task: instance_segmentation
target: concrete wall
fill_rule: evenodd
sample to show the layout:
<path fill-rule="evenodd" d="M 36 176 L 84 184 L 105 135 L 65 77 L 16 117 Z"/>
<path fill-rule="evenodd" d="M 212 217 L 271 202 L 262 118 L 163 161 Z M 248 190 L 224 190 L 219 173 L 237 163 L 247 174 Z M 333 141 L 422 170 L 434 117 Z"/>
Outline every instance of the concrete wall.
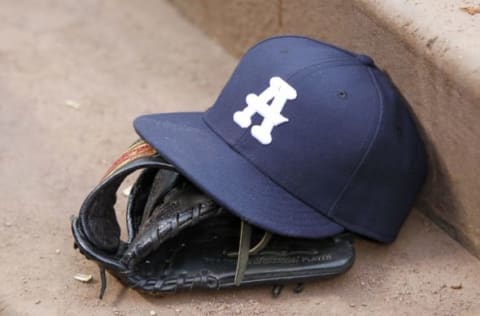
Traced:
<path fill-rule="evenodd" d="M 423 1 L 391 0 L 387 1 L 359 0 L 338 1 L 334 0 L 272 0 L 268 1 L 242 0 L 225 1 L 219 0 L 170 0 L 182 13 L 235 55 L 240 56 L 247 48 L 263 38 L 275 34 L 295 33 L 321 39 L 373 57 L 378 65 L 389 73 L 411 104 L 427 141 L 430 158 L 430 173 L 428 182 L 418 202 L 419 207 L 451 235 L 476 255 L 480 256 L 480 126 L 480 15 L 471 16 L 462 11 L 457 1 L 451 0 Z"/>

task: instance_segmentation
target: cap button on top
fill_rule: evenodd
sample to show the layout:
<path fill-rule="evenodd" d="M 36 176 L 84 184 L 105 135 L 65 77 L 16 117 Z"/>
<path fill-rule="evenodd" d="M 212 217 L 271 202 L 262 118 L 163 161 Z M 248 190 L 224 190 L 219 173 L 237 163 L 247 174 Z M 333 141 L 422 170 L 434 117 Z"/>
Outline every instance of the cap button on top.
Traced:
<path fill-rule="evenodd" d="M 368 56 L 363 54 L 359 54 L 358 56 L 357 54 L 357 59 L 362 63 L 367 66 L 374 66 L 374 62 L 372 58 Z"/>

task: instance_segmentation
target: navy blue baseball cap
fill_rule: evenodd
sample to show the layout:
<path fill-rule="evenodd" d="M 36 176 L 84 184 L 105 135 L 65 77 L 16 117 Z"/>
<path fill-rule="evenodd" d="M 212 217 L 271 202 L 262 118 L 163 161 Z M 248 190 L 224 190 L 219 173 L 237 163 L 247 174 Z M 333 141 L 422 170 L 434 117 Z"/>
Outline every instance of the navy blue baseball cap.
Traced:
<path fill-rule="evenodd" d="M 387 75 L 377 68 L 370 57 L 353 53 L 319 41 L 299 36 L 282 36 L 265 40 L 252 47 L 244 56 L 213 106 L 205 112 L 171 113 L 140 116 L 134 123 L 137 133 L 195 184 L 213 197 L 217 202 L 245 220 L 272 232 L 295 237 L 318 238 L 330 236 L 348 230 L 381 242 L 393 242 L 409 212 L 426 175 L 426 160 L 424 146 L 405 101 Z"/>

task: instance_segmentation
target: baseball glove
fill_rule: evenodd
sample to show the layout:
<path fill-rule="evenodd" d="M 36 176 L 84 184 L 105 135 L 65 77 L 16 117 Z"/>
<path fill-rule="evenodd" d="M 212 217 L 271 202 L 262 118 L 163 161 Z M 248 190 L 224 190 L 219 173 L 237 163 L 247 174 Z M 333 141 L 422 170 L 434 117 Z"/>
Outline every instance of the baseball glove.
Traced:
<path fill-rule="evenodd" d="M 351 237 L 345 234 L 323 239 L 302 239 L 272 234 L 249 224 L 222 207 L 190 182 L 143 141 L 137 141 L 116 162 L 85 200 L 77 217 L 72 217 L 72 229 L 76 247 L 86 257 L 99 264 L 102 283 L 100 298 L 102 298 L 106 287 L 105 269 L 127 286 L 140 291 L 155 294 L 174 292 L 180 289 L 203 288 L 217 289 L 228 287 L 261 284 L 274 284 L 274 294 L 279 294 L 282 284 L 289 282 L 300 284 L 296 289 L 301 291 L 303 281 L 308 279 L 330 277 L 346 271 L 353 265 L 355 255 Z M 120 240 L 121 233 L 114 207 L 118 188 L 128 175 L 139 169 L 143 169 L 133 186 L 129 195 L 126 213 L 128 237 L 126 241 Z"/>

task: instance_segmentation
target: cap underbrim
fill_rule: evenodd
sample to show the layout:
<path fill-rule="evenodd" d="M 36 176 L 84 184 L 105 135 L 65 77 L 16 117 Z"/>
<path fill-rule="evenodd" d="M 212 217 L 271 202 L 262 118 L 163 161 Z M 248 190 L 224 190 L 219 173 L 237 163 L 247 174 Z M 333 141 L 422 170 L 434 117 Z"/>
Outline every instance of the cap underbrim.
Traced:
<path fill-rule="evenodd" d="M 204 121 L 200 112 L 192 113 L 176 113 L 145 115 L 138 118 L 134 121 L 134 126 L 138 134 L 151 145 L 168 161 L 175 165 L 181 173 L 201 189 L 211 196 L 221 205 L 245 220 L 266 230 L 279 234 L 297 237 L 316 238 L 328 237 L 344 231 L 343 227 L 335 223 L 298 199 L 274 182 L 238 153 L 216 134 Z"/>

